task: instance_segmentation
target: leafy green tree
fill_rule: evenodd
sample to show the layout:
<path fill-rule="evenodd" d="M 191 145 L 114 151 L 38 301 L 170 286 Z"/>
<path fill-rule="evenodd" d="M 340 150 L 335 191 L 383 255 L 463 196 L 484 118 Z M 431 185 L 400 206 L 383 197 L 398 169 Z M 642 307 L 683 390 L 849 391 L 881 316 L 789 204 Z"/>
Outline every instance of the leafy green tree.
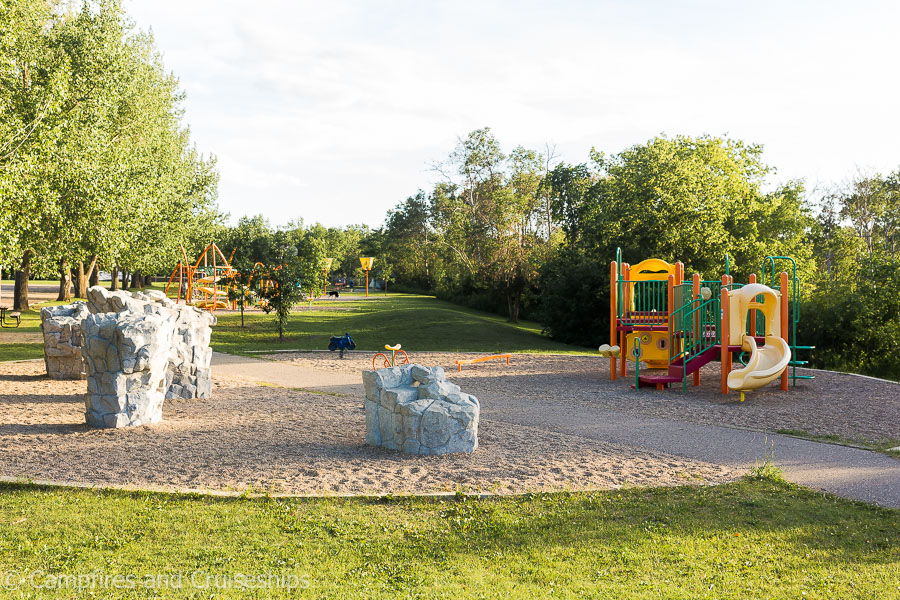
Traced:
<path fill-rule="evenodd" d="M 239 307 L 241 318 L 241 328 L 244 329 L 244 317 L 245 307 L 249 305 L 252 306 L 257 292 L 254 283 L 258 284 L 260 277 L 257 268 L 253 263 L 246 259 L 231 262 L 232 270 L 231 275 L 224 278 L 224 282 L 227 286 L 228 300 L 234 303 Z"/>
<path fill-rule="evenodd" d="M 150 36 L 135 30 L 118 0 L 85 1 L 77 10 L 66 10 L 61 2 L 46 0 L 6 0 L 0 13 L 0 117 L 0 207 L 0 215 L 16 214 L 15 227 L 0 222 L 0 247 L 21 257 L 19 281 L 25 281 L 34 260 L 42 271 L 52 264 L 60 270 L 60 299 L 68 299 L 69 265 L 75 265 L 80 295 L 101 265 L 153 272 L 174 264 L 187 237 L 199 243 L 207 230 L 219 219 L 214 207 L 217 179 L 213 160 L 201 157 L 189 145 L 188 133 L 181 125 L 181 95 L 174 77 L 166 73 Z M 27 285 L 21 285 L 16 304 L 27 304 Z"/>
<path fill-rule="evenodd" d="M 277 264 L 264 266 L 259 269 L 260 283 L 267 282 L 258 288 L 261 301 L 260 306 L 267 314 L 274 313 L 280 341 L 284 340 L 284 331 L 288 325 L 290 313 L 294 305 L 303 300 L 303 293 L 300 287 L 300 279 L 302 272 L 301 266 L 298 260 L 295 247 L 285 244 L 274 247 L 272 257 Z"/>
<path fill-rule="evenodd" d="M 311 296 L 320 292 L 324 285 L 323 265 L 325 256 L 324 247 L 320 240 L 300 229 L 276 231 L 271 237 L 270 262 L 258 270 L 258 285 L 256 289 L 262 301 L 260 305 L 266 313 L 274 312 L 279 334 L 279 341 L 283 340 L 284 332 L 289 320 L 290 313 L 294 305 L 303 300 L 304 294 Z M 261 284 L 268 281 L 268 285 Z"/>

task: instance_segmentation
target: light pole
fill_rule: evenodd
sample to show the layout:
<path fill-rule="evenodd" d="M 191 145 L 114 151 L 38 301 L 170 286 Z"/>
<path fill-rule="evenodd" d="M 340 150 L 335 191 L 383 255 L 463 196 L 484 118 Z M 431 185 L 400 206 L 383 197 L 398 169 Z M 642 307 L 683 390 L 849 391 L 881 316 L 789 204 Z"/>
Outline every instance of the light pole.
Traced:
<path fill-rule="evenodd" d="M 323 271 L 324 271 L 325 278 L 323 286 L 323 293 L 327 298 L 327 277 L 334 260 L 334 258 L 325 258 L 324 261 Z"/>
<path fill-rule="evenodd" d="M 366 297 L 368 297 L 369 285 L 369 272 L 373 265 L 374 261 L 374 257 L 362 257 L 359 259 L 363 270 L 365 270 L 366 274 Z"/>

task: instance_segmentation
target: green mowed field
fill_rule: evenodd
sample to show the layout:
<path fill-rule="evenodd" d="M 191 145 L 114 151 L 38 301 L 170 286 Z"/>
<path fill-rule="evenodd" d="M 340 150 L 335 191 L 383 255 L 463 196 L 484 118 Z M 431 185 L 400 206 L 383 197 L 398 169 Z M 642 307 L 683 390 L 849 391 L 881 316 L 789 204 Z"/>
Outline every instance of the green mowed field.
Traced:
<path fill-rule="evenodd" d="M 12 484 L 0 484 L 0 570 L 9 596 L 48 598 L 73 597 L 133 598 L 137 597 L 498 598 L 579 597 L 604 598 L 817 598 L 900 598 L 900 521 L 898 512 L 829 497 L 773 479 L 751 478 L 720 486 L 545 494 L 483 499 L 333 499 L 215 498 L 194 496 L 44 488 Z M 116 576 L 132 576 L 133 585 L 117 590 L 108 583 Z M 81 573 L 83 590 L 72 589 Z"/>
<path fill-rule="evenodd" d="M 0 342 L 0 362 L 10 361 L 25 360 L 43 358 L 43 343 L 10 343 Z"/>
<path fill-rule="evenodd" d="M 540 325 L 532 322 L 509 323 L 504 317 L 465 308 L 428 296 L 393 294 L 352 301 L 315 301 L 310 309 L 292 312 L 284 341 L 279 343 L 273 316 L 257 312 L 244 314 L 245 328 L 240 328 L 240 314 L 217 312 L 218 324 L 213 328 L 212 345 L 215 350 L 233 353 L 252 351 L 276 351 L 284 349 L 327 350 L 330 336 L 350 333 L 359 350 L 379 351 L 386 344 L 400 344 L 409 352 L 421 351 L 504 352 L 593 353 L 588 349 L 559 343 L 542 334 Z"/>

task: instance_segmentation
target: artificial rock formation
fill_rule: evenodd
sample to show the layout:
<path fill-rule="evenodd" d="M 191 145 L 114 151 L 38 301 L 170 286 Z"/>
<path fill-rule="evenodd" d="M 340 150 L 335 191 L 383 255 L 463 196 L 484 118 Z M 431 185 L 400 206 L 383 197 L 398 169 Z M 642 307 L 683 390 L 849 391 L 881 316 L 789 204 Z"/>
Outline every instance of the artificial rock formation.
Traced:
<path fill-rule="evenodd" d="M 175 330 L 170 347 L 162 349 L 168 356 L 167 387 L 165 397 L 187 399 L 208 397 L 211 392 L 211 377 L 210 364 L 212 353 L 210 346 L 211 326 L 215 324 L 215 317 L 208 312 L 189 306 L 175 303 L 159 291 L 140 292 L 112 291 L 98 286 L 88 289 L 88 307 L 93 314 L 128 312 L 134 314 L 156 314 L 174 322 Z"/>
<path fill-rule="evenodd" d="M 166 394 L 170 350 L 175 329 L 175 319 L 159 314 L 124 311 L 120 312 L 89 314 L 83 322 L 84 342 L 82 350 L 87 372 L 86 422 L 93 427 L 119 427 L 145 425 L 159 422 L 162 417 L 162 409 Z"/>
<path fill-rule="evenodd" d="M 77 302 L 73 304 L 41 308 L 41 329 L 43 334 L 45 363 L 48 376 L 53 379 L 85 379 L 86 376 L 81 348 L 83 343 L 82 321 L 90 314 L 85 302 Z"/>
<path fill-rule="evenodd" d="M 362 372 L 366 395 L 365 405 L 366 419 L 366 443 L 413 454 L 428 455 L 475 451 L 477 447 L 477 431 L 480 408 L 477 398 L 461 391 L 458 385 L 448 382 L 442 367 L 431 368 L 415 364 Z"/>

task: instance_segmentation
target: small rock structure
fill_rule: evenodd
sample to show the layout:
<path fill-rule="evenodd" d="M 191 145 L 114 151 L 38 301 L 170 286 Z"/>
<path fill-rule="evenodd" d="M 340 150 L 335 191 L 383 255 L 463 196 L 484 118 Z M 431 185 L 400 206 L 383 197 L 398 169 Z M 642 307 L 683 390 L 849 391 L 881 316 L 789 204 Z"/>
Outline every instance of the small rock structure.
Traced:
<path fill-rule="evenodd" d="M 152 424 L 161 421 L 164 400 L 174 398 L 188 399 L 209 397 L 211 391 L 210 362 L 211 358 L 210 337 L 215 318 L 211 314 L 189 306 L 176 304 L 158 291 L 129 293 L 125 291 L 113 291 L 97 286 L 89 289 L 84 318 L 80 326 L 83 339 L 81 353 L 87 378 L 86 417 L 87 424 L 97 427 L 120 427 Z"/>
<path fill-rule="evenodd" d="M 161 314 L 124 311 L 116 313 L 100 313 L 88 315 L 83 324 L 85 340 L 83 354 L 87 370 L 86 421 L 90 426 L 112 428 L 153 424 L 161 421 L 163 404 L 166 396 L 170 349 L 175 331 L 175 319 Z"/>
<path fill-rule="evenodd" d="M 87 305 L 83 302 L 76 302 L 71 304 L 42 308 L 40 313 L 44 347 L 45 364 L 48 376 L 53 379 L 86 379 L 86 374 L 82 357 L 82 321 L 90 314 Z"/>
<path fill-rule="evenodd" d="M 362 372 L 365 389 L 366 443 L 411 454 L 431 455 L 466 452 L 471 453 L 477 448 L 477 431 L 480 409 L 479 401 L 474 396 L 460 391 L 460 387 L 448 381 L 442 368 L 414 364 Z"/>
<path fill-rule="evenodd" d="M 215 323 L 215 316 L 191 306 L 175 303 L 159 291 L 129 293 L 125 291 L 110 291 L 97 285 L 88 290 L 88 309 L 94 314 L 128 312 L 136 315 L 155 314 L 175 322 L 175 332 L 170 346 L 162 350 L 168 357 L 168 382 L 165 399 L 179 399 L 208 398 L 212 389 L 210 364 L 212 353 L 210 346 L 211 328 Z"/>

